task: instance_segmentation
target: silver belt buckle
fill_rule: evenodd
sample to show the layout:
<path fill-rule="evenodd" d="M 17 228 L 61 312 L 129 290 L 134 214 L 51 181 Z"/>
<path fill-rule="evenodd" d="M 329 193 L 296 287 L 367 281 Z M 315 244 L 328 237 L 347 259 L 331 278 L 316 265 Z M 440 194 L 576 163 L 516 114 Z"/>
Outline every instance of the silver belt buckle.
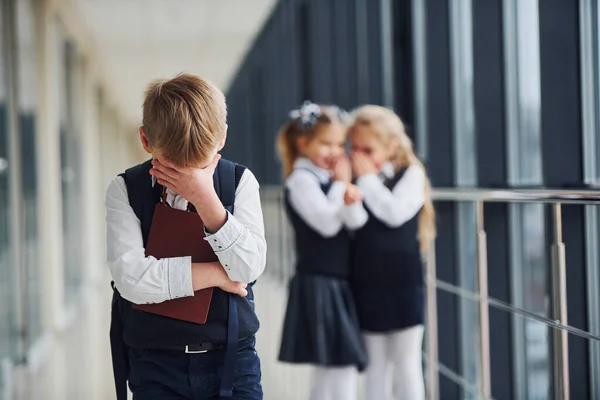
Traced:
<path fill-rule="evenodd" d="M 189 346 L 187 344 L 185 348 L 185 353 L 190 354 L 199 354 L 208 352 L 208 350 L 199 350 L 193 351 L 195 350 L 189 350 Z"/>

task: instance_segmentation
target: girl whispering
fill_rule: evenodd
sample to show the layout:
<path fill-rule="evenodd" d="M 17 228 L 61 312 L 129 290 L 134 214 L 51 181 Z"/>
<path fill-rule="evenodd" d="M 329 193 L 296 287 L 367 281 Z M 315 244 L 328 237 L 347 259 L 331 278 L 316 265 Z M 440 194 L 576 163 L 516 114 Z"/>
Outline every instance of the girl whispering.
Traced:
<path fill-rule="evenodd" d="M 349 132 L 356 183 L 362 195 L 366 222 L 355 232 L 352 247 L 352 286 L 359 319 L 370 361 L 366 379 L 367 399 L 390 400 L 392 387 L 395 399 L 418 400 L 424 399 L 424 387 L 421 356 L 424 327 L 424 282 L 421 256 L 435 236 L 435 215 L 430 196 L 430 185 L 423 166 L 414 153 L 411 140 L 406 134 L 402 121 L 394 112 L 384 107 L 368 105 L 355 110 Z"/>
<path fill-rule="evenodd" d="M 351 165 L 344 151 L 346 136 L 345 112 L 334 106 L 321 106 L 307 102 L 298 110 L 292 112 L 290 121 L 280 131 L 278 143 L 285 176 L 285 194 L 286 210 L 295 234 L 296 272 L 290 283 L 289 295 L 279 359 L 284 362 L 313 364 L 315 366 L 310 395 L 310 400 L 356 400 L 357 372 L 366 366 L 366 353 L 361 336 L 349 282 L 350 268 L 350 238 L 348 229 L 364 224 L 365 217 L 358 192 L 350 182 L 352 177 Z M 347 206 L 343 198 L 347 191 L 348 193 Z"/>

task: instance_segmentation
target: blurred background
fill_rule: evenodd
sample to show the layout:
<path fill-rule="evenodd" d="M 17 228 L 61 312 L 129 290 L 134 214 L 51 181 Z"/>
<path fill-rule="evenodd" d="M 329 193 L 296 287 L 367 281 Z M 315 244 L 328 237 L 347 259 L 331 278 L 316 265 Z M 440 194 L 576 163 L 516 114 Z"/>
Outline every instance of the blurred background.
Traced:
<path fill-rule="evenodd" d="M 257 309 L 262 325 L 258 340 L 266 400 L 307 399 L 308 374 L 305 368 L 285 366 L 276 361 L 286 297 L 286 283 L 293 270 L 290 230 L 281 208 L 280 167 L 275 152 L 275 135 L 290 111 L 306 99 L 352 108 L 368 102 L 392 107 L 401 115 L 432 180 L 438 215 L 438 240 L 427 260 L 428 324 L 424 350 L 429 399 L 600 399 L 600 194 L 593 190 L 600 177 L 600 9 L 594 0 L 0 0 L 0 399 L 114 399 L 108 336 L 111 288 L 105 258 L 103 191 L 114 176 L 145 158 L 137 137 L 144 86 L 152 79 L 171 77 L 180 72 L 196 73 L 215 82 L 228 95 L 229 139 L 223 155 L 251 168 L 261 183 L 269 249 L 268 266 L 256 289 Z"/>

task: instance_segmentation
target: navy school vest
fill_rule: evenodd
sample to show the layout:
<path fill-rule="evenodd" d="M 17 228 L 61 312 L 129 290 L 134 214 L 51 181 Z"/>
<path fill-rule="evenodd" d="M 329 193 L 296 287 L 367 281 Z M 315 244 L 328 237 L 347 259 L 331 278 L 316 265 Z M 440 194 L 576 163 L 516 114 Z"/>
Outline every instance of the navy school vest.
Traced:
<path fill-rule="evenodd" d="M 376 217 L 365 204 L 369 217 L 366 224 L 360 229 L 354 232 L 354 239 L 352 245 L 352 280 L 353 286 L 359 288 L 414 287 L 423 285 L 423 269 L 418 235 L 419 219 L 420 212 L 398 228 L 390 228 Z M 402 177 L 407 169 L 402 169 L 392 178 L 385 182 L 386 187 L 392 190 Z"/>
<path fill-rule="evenodd" d="M 228 294 L 215 287 L 206 324 L 201 325 L 162 316 L 134 309 L 131 302 L 121 297 L 115 289 L 115 294 L 121 314 L 123 329 L 123 339 L 127 346 L 135 348 L 152 348 L 159 349 L 164 347 L 209 342 L 222 344 L 226 342 L 227 336 Z M 159 184 L 152 186 L 152 178 L 149 172 L 152 166 L 150 160 L 127 170 L 122 176 L 126 183 L 130 205 L 141 222 L 144 245 L 146 245 L 152 222 L 155 205 L 159 202 L 162 188 Z M 245 169 L 246 168 L 221 158 L 214 174 L 215 189 L 225 207 L 232 213 L 235 191 Z M 254 298 L 251 285 L 248 285 L 248 297 L 238 298 L 239 330 L 239 337 L 242 338 L 254 335 L 260 326 L 254 308 Z"/>
<path fill-rule="evenodd" d="M 334 237 L 326 238 L 309 226 L 298 214 L 290 204 L 288 191 L 286 189 L 285 194 L 285 201 L 286 211 L 293 228 L 294 232 L 296 259 L 296 271 L 301 273 L 316 274 L 341 278 L 348 278 L 350 271 L 349 257 L 350 253 L 350 237 L 346 229 L 341 229 Z M 325 184 L 321 184 L 321 188 L 325 194 L 327 194 L 333 182 L 330 182 Z"/>

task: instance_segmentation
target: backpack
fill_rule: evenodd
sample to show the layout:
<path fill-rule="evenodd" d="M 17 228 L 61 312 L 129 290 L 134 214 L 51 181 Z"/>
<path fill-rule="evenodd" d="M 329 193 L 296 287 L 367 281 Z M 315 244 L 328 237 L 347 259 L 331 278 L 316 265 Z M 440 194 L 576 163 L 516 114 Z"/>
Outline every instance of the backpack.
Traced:
<path fill-rule="evenodd" d="M 120 295 L 115 287 L 114 282 L 111 282 L 113 293 L 111 312 L 110 336 L 113 370 L 117 400 L 127 400 L 127 379 L 129 374 L 128 353 L 128 349 L 122 338 L 123 327 L 119 303 Z M 213 182 L 216 193 L 226 210 L 232 214 L 234 210 L 235 192 L 242 176 L 246 168 L 231 161 L 221 158 L 218 163 L 213 176 Z M 142 216 L 137 214 L 139 208 L 132 204 L 132 199 L 129 195 L 129 201 L 140 221 Z M 133 193 L 129 189 L 127 193 Z"/>

